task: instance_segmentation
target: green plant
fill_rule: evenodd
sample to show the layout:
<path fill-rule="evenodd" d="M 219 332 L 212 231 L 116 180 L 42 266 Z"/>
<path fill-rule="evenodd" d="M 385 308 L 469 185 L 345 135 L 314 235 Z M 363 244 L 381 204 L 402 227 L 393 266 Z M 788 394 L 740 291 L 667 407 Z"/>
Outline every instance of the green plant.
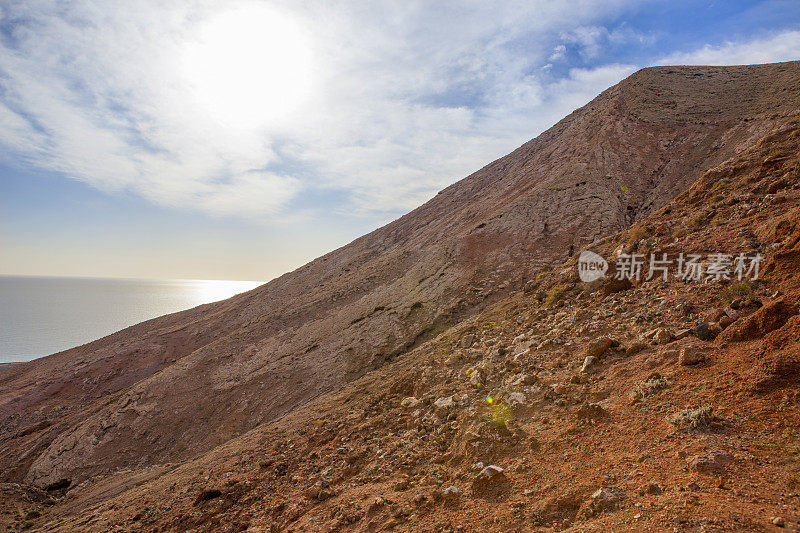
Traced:
<path fill-rule="evenodd" d="M 764 149 L 760 151 L 759 155 L 765 162 L 784 158 L 790 155 L 784 148 L 778 147 L 772 147 L 774 148 Z"/>
<path fill-rule="evenodd" d="M 558 302 L 569 290 L 572 286 L 569 284 L 560 284 L 552 287 L 548 291 L 544 302 L 546 306 L 551 306 Z"/>
<path fill-rule="evenodd" d="M 649 236 L 649 231 L 645 228 L 641 226 L 636 226 L 631 228 L 628 234 L 627 241 L 628 244 L 632 243 L 635 241 L 643 239 Z"/>
<path fill-rule="evenodd" d="M 743 281 L 733 283 L 725 287 L 720 291 L 719 296 L 720 299 L 723 304 L 728 305 L 735 300 L 740 299 L 746 299 L 754 296 L 756 292 L 756 283 L 750 280 L 745 280 Z"/>
<path fill-rule="evenodd" d="M 718 180 L 712 185 L 711 190 L 717 191 L 726 187 L 730 184 L 730 179 L 726 177 Z"/>
<path fill-rule="evenodd" d="M 687 226 L 693 229 L 696 229 L 700 227 L 706 222 L 707 218 L 707 214 L 704 212 L 698 212 L 691 216 L 687 220 Z"/>

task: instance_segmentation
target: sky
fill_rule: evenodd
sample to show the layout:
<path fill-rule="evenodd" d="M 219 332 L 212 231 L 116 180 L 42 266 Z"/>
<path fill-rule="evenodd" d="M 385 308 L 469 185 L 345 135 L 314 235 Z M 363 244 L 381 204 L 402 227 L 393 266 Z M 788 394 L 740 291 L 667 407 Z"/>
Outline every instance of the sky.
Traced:
<path fill-rule="evenodd" d="M 751 64 L 800 59 L 800 5 L 795 1 L 550 1 L 296 1 L 111 0 L 93 1 L 0 0 L 0 275 L 269 280 L 385 224 L 432 198 L 438 191 L 521 145 L 639 68 L 667 64 Z"/>

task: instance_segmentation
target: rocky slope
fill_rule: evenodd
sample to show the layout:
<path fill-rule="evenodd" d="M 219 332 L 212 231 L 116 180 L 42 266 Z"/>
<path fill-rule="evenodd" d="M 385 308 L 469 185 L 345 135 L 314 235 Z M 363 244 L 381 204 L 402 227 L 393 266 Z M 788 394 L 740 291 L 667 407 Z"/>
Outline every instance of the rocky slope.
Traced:
<path fill-rule="evenodd" d="M 800 116 L 774 129 L 749 149 L 705 173 L 688 191 L 625 231 L 594 242 L 590 249 L 607 258 L 624 253 L 762 254 L 764 262 L 759 281 L 651 279 L 622 284 L 610 279 L 588 284 L 577 281 L 576 258 L 538 275 L 536 281 L 372 373 L 192 460 L 135 469 L 95 478 L 72 489 L 29 495 L 16 523 L 58 531 L 386 531 L 697 531 L 759 531 L 800 529 L 800 313 Z"/>
<path fill-rule="evenodd" d="M 93 504 L 111 505 L 92 524 L 99 529 L 119 520 L 176 529 L 235 527 L 238 522 L 312 530 L 324 522 L 318 512 L 349 515 L 338 527 L 378 527 L 388 512 L 399 525 L 418 511 L 384 502 L 371 510 L 346 506 L 357 494 L 394 489 L 394 477 L 405 477 L 442 517 L 471 516 L 465 507 L 448 507 L 451 497 L 429 491 L 446 481 L 469 480 L 473 464 L 514 456 L 516 462 L 502 468 L 526 470 L 529 461 L 554 461 L 559 454 L 581 460 L 562 461 L 573 481 L 603 461 L 595 446 L 607 446 L 611 455 L 620 451 L 613 427 L 597 432 L 552 420 L 574 399 L 587 402 L 594 394 L 624 397 L 628 361 L 597 391 L 568 375 L 587 337 L 638 331 L 625 321 L 597 319 L 628 307 L 648 320 L 653 306 L 640 298 L 660 298 L 671 305 L 693 300 L 694 288 L 643 287 L 626 301 L 594 299 L 583 303 L 595 316 L 578 320 L 564 309 L 534 307 L 510 320 L 506 311 L 532 299 L 531 295 L 506 297 L 542 271 L 548 272 L 575 251 L 638 220 L 652 223 L 653 245 L 679 238 L 687 245 L 710 246 L 717 237 L 752 243 L 765 242 L 741 210 L 738 233 L 724 225 L 707 226 L 708 236 L 691 233 L 745 204 L 768 198 L 774 180 L 795 184 L 787 160 L 762 158 L 750 200 L 715 206 L 736 199 L 722 185 L 706 198 L 700 185 L 715 175 L 707 172 L 777 127 L 797 131 L 785 123 L 800 107 L 800 63 L 747 67 L 691 67 L 646 69 L 619 83 L 533 141 L 447 189 L 409 215 L 264 286 L 229 300 L 146 322 L 91 344 L 2 371 L 0 382 L 0 466 L 4 478 L 50 488 L 50 495 L 14 485 L 4 487 L 40 514 L 53 494 L 70 489 L 46 519 L 87 526 Z M 480 351 L 503 369 L 497 379 L 504 379 L 515 365 L 506 352 L 519 333 L 538 346 L 519 365 L 550 372 L 566 388 L 546 388 L 531 380 L 523 409 L 551 431 L 556 455 L 535 455 L 538 425 L 518 430 L 494 423 L 466 430 L 462 416 L 482 417 L 485 405 L 463 410 L 487 389 L 473 390 L 452 360 L 451 323 L 484 331 L 466 354 Z M 556 513 L 558 520 L 575 521 L 587 485 L 599 478 L 597 472 L 585 478 L 563 505 L 576 510 Z M 348 479 L 359 476 L 353 493 L 316 505 L 333 480 Z M 642 443 L 664 433 L 662 426 L 632 415 L 618 424 L 621 432 L 644 424 Z M 571 279 L 546 286 L 552 299 L 586 298 Z M 772 222 L 792 203 L 772 204 L 772 197 L 752 215 Z M 398 401 L 413 396 L 422 401 L 417 420 L 410 422 Z M 458 395 L 444 412 L 431 405 L 438 388 Z M 435 458 L 430 470 L 403 471 L 401 463 L 419 464 L 422 453 Z M 764 148 L 752 149 L 731 165 L 751 168 Z M 565 340 L 564 320 L 585 321 L 580 334 Z M 670 234 L 670 229 L 701 212 L 705 218 L 687 224 L 687 236 Z M 502 521 L 504 509 L 517 513 L 494 488 L 502 504 L 485 516 Z M 483 497 L 468 498 L 468 508 L 480 512 Z M 660 209 L 700 179 L 700 183 L 665 210 Z M 699 303 L 707 305 L 715 290 L 707 286 Z M 561 526 L 543 509 L 541 523 Z M 778 130 L 782 149 L 797 150 Z M 343 392 L 300 406 L 344 386 Z M 538 474 L 555 484 L 555 470 Z M 571 434 L 579 444 L 576 452 L 569 452 Z M 506 473 L 502 484 L 520 488 Z M 564 405 L 546 403 L 565 394 Z M 471 457 L 485 445 L 488 455 Z M 350 443 L 361 451 L 350 458 Z M 435 525 L 428 512 L 422 524 Z M 160 507 L 167 500 L 175 513 Z"/>

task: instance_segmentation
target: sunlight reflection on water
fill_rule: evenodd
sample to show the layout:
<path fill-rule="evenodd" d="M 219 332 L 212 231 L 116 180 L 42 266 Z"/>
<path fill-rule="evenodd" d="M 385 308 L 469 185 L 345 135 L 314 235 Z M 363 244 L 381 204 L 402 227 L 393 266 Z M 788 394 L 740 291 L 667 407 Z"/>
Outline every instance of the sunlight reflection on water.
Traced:
<path fill-rule="evenodd" d="M 24 277 L 0 276 L 0 362 L 26 361 L 86 343 L 140 322 L 166 314 L 221 300 L 259 286 L 263 282 L 210 280 L 152 280 Z"/>

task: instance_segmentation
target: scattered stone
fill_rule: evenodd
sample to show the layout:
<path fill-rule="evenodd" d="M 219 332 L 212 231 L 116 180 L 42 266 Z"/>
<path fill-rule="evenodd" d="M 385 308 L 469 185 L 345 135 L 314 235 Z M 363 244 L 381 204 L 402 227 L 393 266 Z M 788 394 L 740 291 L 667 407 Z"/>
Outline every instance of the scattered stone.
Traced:
<path fill-rule="evenodd" d="M 310 498 L 318 501 L 322 501 L 327 499 L 334 495 L 329 489 L 330 487 L 330 482 L 325 479 L 321 479 L 306 491 L 306 496 Z"/>
<path fill-rule="evenodd" d="M 608 412 L 600 405 L 595 403 L 585 403 L 578 409 L 577 413 L 578 419 L 600 419 L 608 416 Z"/>
<path fill-rule="evenodd" d="M 451 500 L 459 497 L 459 491 L 457 487 L 453 486 L 448 486 L 443 492 L 443 496 L 445 500 Z"/>
<path fill-rule="evenodd" d="M 591 517 L 603 512 L 618 509 L 625 498 L 625 492 L 615 487 L 601 487 L 591 495 L 588 501 L 584 504 L 583 513 L 586 517 Z"/>
<path fill-rule="evenodd" d="M 507 403 L 512 407 L 519 405 L 525 404 L 526 398 L 524 394 L 519 392 L 514 392 L 509 394 L 506 398 Z"/>
<path fill-rule="evenodd" d="M 707 322 L 713 323 L 714 322 L 719 322 L 723 317 L 727 316 L 724 310 L 720 308 L 717 308 L 707 314 L 706 319 L 707 317 Z"/>
<path fill-rule="evenodd" d="M 706 341 L 712 341 L 716 336 L 713 332 L 711 328 L 709 323 L 705 322 L 699 322 L 692 330 L 694 336 L 701 340 Z"/>
<path fill-rule="evenodd" d="M 674 333 L 674 336 L 675 340 L 681 340 L 691 335 L 693 330 L 689 328 L 685 328 L 685 329 L 678 330 L 678 331 Z"/>
<path fill-rule="evenodd" d="M 663 489 L 661 485 L 656 482 L 650 482 L 640 487 L 639 492 L 640 495 L 659 495 L 663 493 Z"/>
<path fill-rule="evenodd" d="M 774 526 L 782 528 L 785 527 L 785 521 L 783 517 L 773 517 L 771 521 Z"/>
<path fill-rule="evenodd" d="M 407 408 L 412 409 L 418 406 L 423 402 L 417 398 L 412 396 L 404 398 L 401 402 L 401 406 Z"/>
<path fill-rule="evenodd" d="M 476 478 L 476 480 L 481 480 L 483 481 L 491 479 L 497 476 L 505 476 L 504 469 L 498 466 L 494 465 L 490 465 L 483 468 L 479 473 Z"/>
<path fill-rule="evenodd" d="M 726 451 L 717 450 L 694 456 L 688 462 L 690 469 L 702 474 L 713 474 L 720 475 L 725 473 L 726 468 L 734 459 L 732 455 Z"/>
<path fill-rule="evenodd" d="M 692 347 L 687 346 L 681 349 L 678 361 L 680 365 L 685 366 L 694 365 L 704 361 L 706 358 L 704 353 Z"/>
<path fill-rule="evenodd" d="M 655 343 L 659 345 L 665 345 L 669 343 L 673 340 L 673 336 L 671 331 L 666 328 L 661 328 L 657 330 L 654 339 Z"/>
<path fill-rule="evenodd" d="M 731 306 L 724 308 L 725 313 L 728 317 L 734 321 L 738 320 L 741 316 L 739 312 Z"/>
<path fill-rule="evenodd" d="M 409 480 L 407 479 L 401 479 L 401 480 L 394 484 L 394 490 L 399 491 L 407 491 L 410 486 Z"/>
<path fill-rule="evenodd" d="M 607 337 L 600 337 L 594 341 L 589 344 L 586 351 L 586 356 L 591 357 L 600 358 L 608 349 L 612 347 L 614 343 L 613 340 Z"/>
<path fill-rule="evenodd" d="M 461 344 L 462 348 L 467 349 L 471 348 L 474 343 L 475 339 L 474 335 L 469 334 L 464 336 L 461 340 Z"/>
<path fill-rule="evenodd" d="M 452 396 L 445 397 L 439 398 L 434 402 L 434 406 L 437 412 L 444 412 L 449 410 L 455 406 L 455 402 Z"/>
<path fill-rule="evenodd" d="M 581 373 L 587 373 L 592 372 L 597 361 L 597 358 L 593 356 L 587 356 L 584 361 L 580 370 Z"/>
<path fill-rule="evenodd" d="M 640 342 L 635 342 L 626 348 L 625 353 L 628 357 L 636 354 L 647 348 L 647 344 Z"/>

